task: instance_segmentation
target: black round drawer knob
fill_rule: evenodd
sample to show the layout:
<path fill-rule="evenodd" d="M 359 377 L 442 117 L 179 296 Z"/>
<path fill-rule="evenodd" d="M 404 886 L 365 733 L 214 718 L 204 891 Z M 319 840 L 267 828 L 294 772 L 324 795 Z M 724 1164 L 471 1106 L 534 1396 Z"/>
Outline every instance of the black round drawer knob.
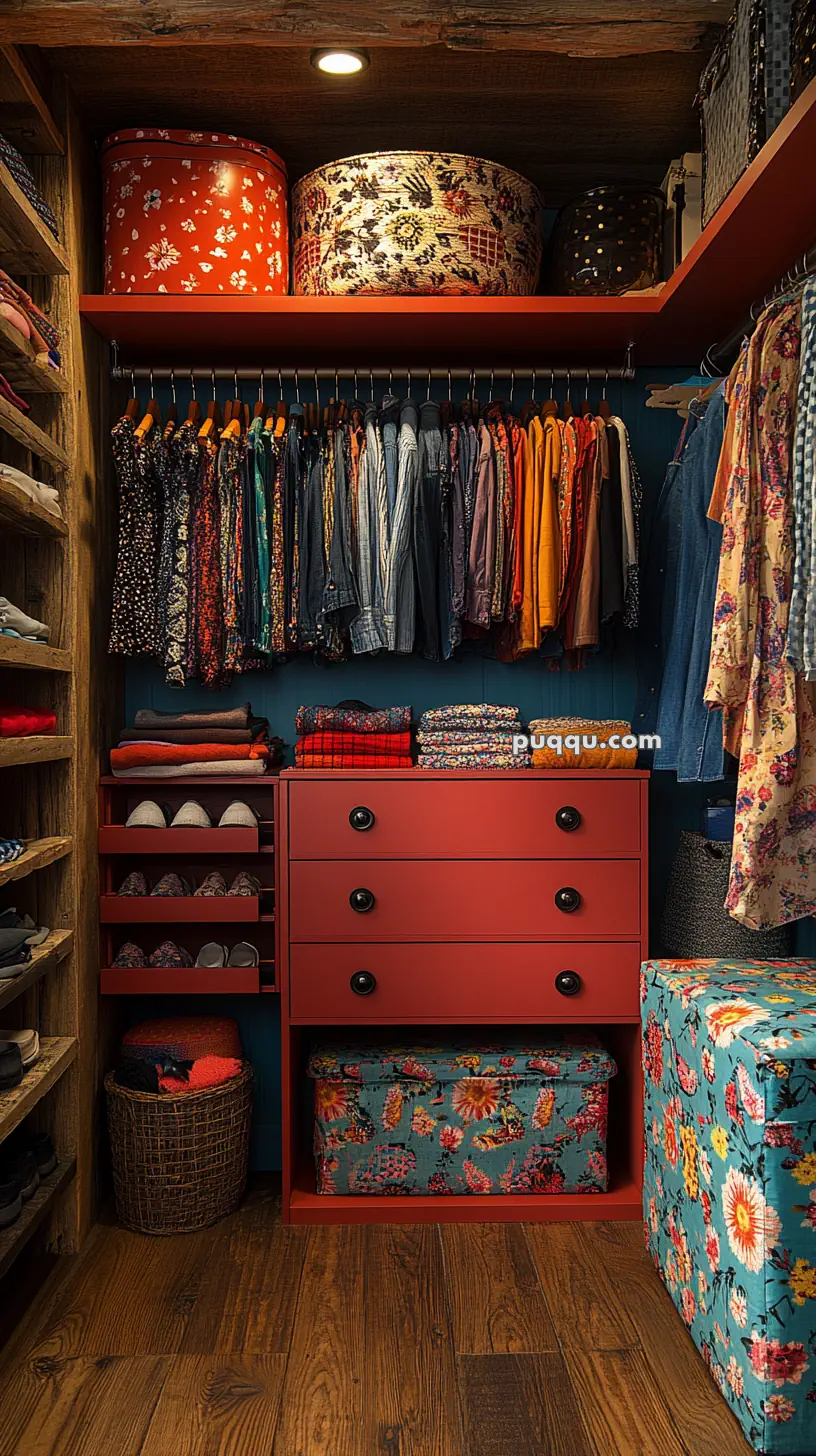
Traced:
<path fill-rule="evenodd" d="M 365 806 L 357 806 L 351 810 L 349 817 L 349 823 L 354 830 L 362 832 L 370 829 L 375 824 L 375 816 L 372 810 Z"/>
<path fill-rule="evenodd" d="M 572 913 L 581 905 L 581 896 L 577 889 L 570 887 L 563 887 L 556 892 L 555 899 L 555 903 L 557 908 L 564 913 Z"/>
<path fill-rule="evenodd" d="M 375 903 L 375 896 L 368 888 L 359 888 L 352 891 L 349 897 L 349 902 L 352 909 L 359 913 L 365 913 L 371 910 Z"/>
<path fill-rule="evenodd" d="M 581 979 L 579 975 L 572 971 L 562 971 L 555 977 L 555 988 L 560 994 L 568 997 L 578 994 L 581 988 Z"/>
<path fill-rule="evenodd" d="M 376 979 L 374 975 L 367 971 L 359 971 L 354 973 L 350 979 L 350 985 L 353 992 L 358 995 L 365 996 L 372 994 L 376 987 Z"/>
<path fill-rule="evenodd" d="M 582 817 L 580 811 L 576 808 L 572 806 L 563 806 L 557 812 L 555 816 L 555 821 L 558 828 L 566 832 L 570 832 L 576 830 L 580 825 L 582 821 Z"/>

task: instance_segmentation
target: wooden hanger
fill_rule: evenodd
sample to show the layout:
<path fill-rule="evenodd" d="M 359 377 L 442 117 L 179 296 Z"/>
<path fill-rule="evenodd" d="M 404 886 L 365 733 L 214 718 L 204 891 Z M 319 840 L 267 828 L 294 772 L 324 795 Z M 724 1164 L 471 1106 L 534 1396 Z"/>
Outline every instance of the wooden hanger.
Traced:
<path fill-rule="evenodd" d="M 602 396 L 599 403 L 598 412 L 599 416 L 606 422 L 612 417 L 612 411 L 607 396 L 608 376 L 608 372 L 605 376 Z"/>
<path fill-rule="evenodd" d="M 212 399 L 208 405 L 207 410 L 207 415 L 200 427 L 198 437 L 200 441 L 208 438 L 219 429 L 220 425 L 221 415 L 220 407 L 216 399 Z"/>
<path fill-rule="evenodd" d="M 260 399 L 254 404 L 253 415 L 253 420 L 262 417 L 266 417 L 267 413 L 267 407 L 265 401 Z"/>
<path fill-rule="evenodd" d="M 136 419 L 141 413 L 138 399 L 134 396 L 129 399 L 125 408 L 124 417 L 132 419 Z"/>
<path fill-rule="evenodd" d="M 161 415 L 160 408 L 156 399 L 152 397 L 148 403 L 146 412 L 136 429 L 135 433 L 135 437 L 140 440 L 144 438 L 153 427 L 154 424 L 161 424 Z"/>
<path fill-rule="evenodd" d="M 285 432 L 288 418 L 288 405 L 281 398 L 277 403 L 274 429 L 276 438 L 281 438 Z"/>
<path fill-rule="evenodd" d="M 549 398 L 543 403 L 541 410 L 541 418 L 550 417 L 558 417 L 560 413 L 560 408 L 558 402 L 555 397 L 555 381 L 554 370 L 551 370 L 551 390 Z"/>
<path fill-rule="evenodd" d="M 192 369 L 190 373 L 191 394 L 191 398 L 188 409 L 187 417 L 187 421 L 197 426 L 200 422 L 201 418 L 201 408 L 195 396 L 195 378 Z"/>

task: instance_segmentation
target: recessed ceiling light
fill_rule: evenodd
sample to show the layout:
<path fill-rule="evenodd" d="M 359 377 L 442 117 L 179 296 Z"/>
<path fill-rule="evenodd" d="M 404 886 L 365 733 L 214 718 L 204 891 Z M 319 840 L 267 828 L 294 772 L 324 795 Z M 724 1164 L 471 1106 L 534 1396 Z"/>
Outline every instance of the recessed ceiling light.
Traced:
<path fill-rule="evenodd" d="M 327 48 L 313 51 L 311 57 L 311 64 L 321 71 L 327 74 L 344 76 L 357 73 L 367 68 L 369 64 L 368 52 L 361 50 L 331 49 Z"/>

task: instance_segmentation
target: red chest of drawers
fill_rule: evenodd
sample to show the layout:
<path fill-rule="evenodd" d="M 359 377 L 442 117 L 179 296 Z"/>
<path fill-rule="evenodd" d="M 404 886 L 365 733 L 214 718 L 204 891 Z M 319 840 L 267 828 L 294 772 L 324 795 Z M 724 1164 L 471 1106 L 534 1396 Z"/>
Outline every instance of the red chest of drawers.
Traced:
<path fill-rule="evenodd" d="M 647 774 L 635 772 L 544 772 L 288 771 L 280 775 L 278 950 L 282 1008 L 284 1135 L 284 1217 L 294 1222 L 639 1216 L 639 965 L 647 954 Z M 391 1200 L 317 1196 L 302 1132 L 307 1111 L 301 1071 L 310 1028 L 343 1027 L 343 1036 L 359 1027 L 500 1026 L 514 1023 L 590 1025 L 599 1029 L 619 1063 L 617 1132 L 610 1123 L 610 1145 L 619 1142 L 619 1175 L 608 1194 L 561 1199 L 535 1196 Z"/>

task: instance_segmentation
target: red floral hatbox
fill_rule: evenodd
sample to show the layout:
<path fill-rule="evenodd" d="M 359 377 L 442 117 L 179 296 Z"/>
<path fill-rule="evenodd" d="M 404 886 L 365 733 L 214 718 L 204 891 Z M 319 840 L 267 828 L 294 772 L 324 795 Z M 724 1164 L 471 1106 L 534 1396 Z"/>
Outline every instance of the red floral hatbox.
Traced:
<path fill-rule="evenodd" d="M 105 253 L 104 290 L 106 294 L 287 294 L 288 288 L 287 176 L 283 161 L 269 148 L 238 137 L 210 132 L 142 128 L 119 131 L 107 137 L 102 148 Z"/>

